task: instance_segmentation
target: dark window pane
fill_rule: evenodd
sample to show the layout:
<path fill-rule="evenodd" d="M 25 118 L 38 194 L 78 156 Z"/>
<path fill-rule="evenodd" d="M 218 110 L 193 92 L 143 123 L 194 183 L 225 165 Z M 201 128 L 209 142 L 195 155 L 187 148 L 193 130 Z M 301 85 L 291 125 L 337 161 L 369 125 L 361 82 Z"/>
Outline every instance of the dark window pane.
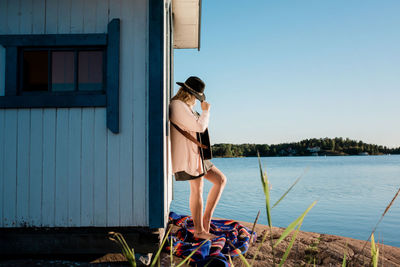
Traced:
<path fill-rule="evenodd" d="M 23 91 L 48 91 L 48 51 L 23 51 Z"/>
<path fill-rule="evenodd" d="M 103 51 L 80 51 L 79 54 L 79 65 L 78 70 L 79 68 L 78 80 L 79 84 L 78 85 L 79 90 L 103 90 Z"/>
<path fill-rule="evenodd" d="M 53 51 L 52 54 L 52 91 L 74 91 L 74 52 L 70 51 Z"/>

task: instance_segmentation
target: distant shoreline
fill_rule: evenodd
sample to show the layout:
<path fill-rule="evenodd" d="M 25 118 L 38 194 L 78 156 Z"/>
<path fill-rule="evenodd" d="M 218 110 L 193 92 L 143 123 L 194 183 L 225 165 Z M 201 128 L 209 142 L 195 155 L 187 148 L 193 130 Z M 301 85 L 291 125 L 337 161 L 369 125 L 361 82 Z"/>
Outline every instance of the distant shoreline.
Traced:
<path fill-rule="evenodd" d="M 282 156 L 278 155 L 272 156 L 259 156 L 262 157 L 332 157 L 347 156 L 351 157 L 354 156 L 365 157 L 366 155 L 356 155 L 344 154 L 331 155 L 327 155 L 323 154 L 325 155 L 312 156 L 314 155 L 294 155 L 288 156 L 290 155 Z M 214 156 L 213 154 L 213 158 L 254 158 L 258 156 Z M 400 155 L 398 154 L 377 154 L 375 155 L 368 155 L 366 156 L 385 156 L 396 155 Z"/>
<path fill-rule="evenodd" d="M 297 142 L 274 144 L 237 144 L 221 143 L 212 145 L 212 152 L 214 157 L 256 157 L 258 154 L 263 157 L 286 156 L 338 156 L 361 155 L 390 155 L 400 154 L 400 147 L 396 148 L 390 148 L 381 145 L 364 143 L 365 142 L 350 139 L 348 138 L 337 137 L 333 138 L 318 138 L 307 139 Z"/>

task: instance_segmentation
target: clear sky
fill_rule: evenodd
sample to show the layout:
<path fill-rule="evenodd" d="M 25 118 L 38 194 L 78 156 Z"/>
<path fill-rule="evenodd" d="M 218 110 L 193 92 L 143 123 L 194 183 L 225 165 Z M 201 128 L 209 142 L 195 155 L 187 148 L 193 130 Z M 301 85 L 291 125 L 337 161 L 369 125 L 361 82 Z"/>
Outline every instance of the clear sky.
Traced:
<path fill-rule="evenodd" d="M 202 0 L 201 51 L 189 49 L 174 50 L 174 81 L 183 81 L 190 75 L 200 76 L 206 83 L 205 95 L 211 104 L 209 129 L 212 143 L 262 143 L 271 144 L 296 141 L 308 138 L 343 137 L 393 147 L 400 145 L 400 0 L 295 0 L 289 1 L 255 0 L 248 1 Z M 179 88 L 175 83 L 175 92 Z"/>

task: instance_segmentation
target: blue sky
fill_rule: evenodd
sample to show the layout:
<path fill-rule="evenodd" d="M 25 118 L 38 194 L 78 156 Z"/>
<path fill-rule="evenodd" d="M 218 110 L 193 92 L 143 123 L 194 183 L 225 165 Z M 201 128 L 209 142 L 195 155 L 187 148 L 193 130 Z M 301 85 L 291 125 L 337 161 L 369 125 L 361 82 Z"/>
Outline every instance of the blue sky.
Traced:
<path fill-rule="evenodd" d="M 365 0 L 314 0 L 278 1 L 254 0 L 250 1 L 202 0 L 201 51 L 189 49 L 174 50 L 174 81 L 184 81 L 188 76 L 195 75 L 205 80 L 207 101 L 211 103 L 209 131 L 212 143 L 265 143 L 269 144 L 296 141 L 308 138 L 343 137 L 394 147 L 400 146 L 400 15 L 400 0 L 375 1 Z"/>

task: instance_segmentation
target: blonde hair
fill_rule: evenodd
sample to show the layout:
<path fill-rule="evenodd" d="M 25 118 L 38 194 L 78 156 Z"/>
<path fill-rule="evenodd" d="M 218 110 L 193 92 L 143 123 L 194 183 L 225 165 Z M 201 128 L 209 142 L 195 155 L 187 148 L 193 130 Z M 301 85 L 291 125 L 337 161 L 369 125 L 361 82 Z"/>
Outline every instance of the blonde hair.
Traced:
<path fill-rule="evenodd" d="M 189 104 L 189 103 L 195 96 L 191 94 L 187 91 L 180 87 L 180 88 L 176 94 L 171 100 L 180 100 L 187 104 Z"/>

